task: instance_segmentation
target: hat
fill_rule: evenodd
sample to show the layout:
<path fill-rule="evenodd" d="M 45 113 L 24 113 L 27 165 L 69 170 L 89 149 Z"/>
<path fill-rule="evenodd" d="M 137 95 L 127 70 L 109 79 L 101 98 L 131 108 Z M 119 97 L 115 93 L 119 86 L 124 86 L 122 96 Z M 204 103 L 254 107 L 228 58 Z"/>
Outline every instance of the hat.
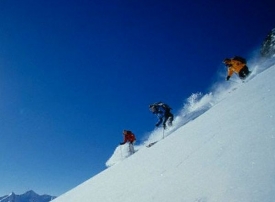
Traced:
<path fill-rule="evenodd" d="M 223 61 L 224 64 L 225 62 L 225 64 L 231 61 L 229 58 L 225 58 Z"/>

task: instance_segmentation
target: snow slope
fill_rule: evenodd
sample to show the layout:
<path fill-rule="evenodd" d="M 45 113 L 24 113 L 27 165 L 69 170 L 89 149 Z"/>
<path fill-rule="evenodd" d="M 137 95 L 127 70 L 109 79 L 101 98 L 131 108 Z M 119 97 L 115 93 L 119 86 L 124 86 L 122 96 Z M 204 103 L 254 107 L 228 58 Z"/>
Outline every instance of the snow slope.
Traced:
<path fill-rule="evenodd" d="M 165 132 L 165 138 L 150 148 L 139 145 L 135 154 L 125 159 L 116 159 L 118 154 L 123 157 L 123 149 L 116 149 L 113 155 L 106 164 L 111 167 L 57 198 L 52 202 L 149 202 L 153 201 L 160 202 L 264 202 L 275 201 L 275 85 L 274 81 L 275 73 L 275 63 L 269 68 L 261 69 L 260 66 L 254 65 L 254 76 L 246 83 L 222 82 L 226 84 L 217 84 L 213 87 L 214 91 L 206 95 L 196 94 L 192 95 L 180 114 L 176 117 L 174 127 Z M 150 134 L 145 144 L 162 138 L 162 130 L 156 130 Z"/>

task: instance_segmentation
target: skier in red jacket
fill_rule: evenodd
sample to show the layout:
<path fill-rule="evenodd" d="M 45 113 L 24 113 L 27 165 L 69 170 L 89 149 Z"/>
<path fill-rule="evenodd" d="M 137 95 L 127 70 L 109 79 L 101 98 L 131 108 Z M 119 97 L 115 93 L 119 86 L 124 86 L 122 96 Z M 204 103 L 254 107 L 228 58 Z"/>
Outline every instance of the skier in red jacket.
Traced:
<path fill-rule="evenodd" d="M 124 145 L 125 143 L 129 143 L 129 152 L 133 154 L 134 152 L 134 147 L 133 145 L 136 139 L 135 136 L 131 131 L 127 130 L 123 130 L 124 140 L 124 141 L 120 143 L 120 145 Z"/>

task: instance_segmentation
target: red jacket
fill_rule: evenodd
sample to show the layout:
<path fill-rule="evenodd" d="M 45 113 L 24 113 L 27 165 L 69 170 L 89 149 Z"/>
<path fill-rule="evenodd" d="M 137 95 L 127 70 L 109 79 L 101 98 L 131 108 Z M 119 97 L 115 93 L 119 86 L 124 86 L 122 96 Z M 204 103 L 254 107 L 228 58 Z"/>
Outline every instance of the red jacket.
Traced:
<path fill-rule="evenodd" d="M 124 141 L 120 144 L 125 144 L 127 142 L 133 143 L 136 139 L 134 134 L 130 131 L 125 131 L 124 136 Z"/>

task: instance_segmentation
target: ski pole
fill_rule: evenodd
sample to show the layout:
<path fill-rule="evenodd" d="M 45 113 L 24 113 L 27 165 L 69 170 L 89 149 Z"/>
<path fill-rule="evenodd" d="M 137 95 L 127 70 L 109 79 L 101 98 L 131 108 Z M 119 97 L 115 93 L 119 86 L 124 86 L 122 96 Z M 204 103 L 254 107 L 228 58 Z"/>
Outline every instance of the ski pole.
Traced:
<path fill-rule="evenodd" d="M 163 138 L 161 139 L 164 139 L 164 127 L 163 130 Z"/>

